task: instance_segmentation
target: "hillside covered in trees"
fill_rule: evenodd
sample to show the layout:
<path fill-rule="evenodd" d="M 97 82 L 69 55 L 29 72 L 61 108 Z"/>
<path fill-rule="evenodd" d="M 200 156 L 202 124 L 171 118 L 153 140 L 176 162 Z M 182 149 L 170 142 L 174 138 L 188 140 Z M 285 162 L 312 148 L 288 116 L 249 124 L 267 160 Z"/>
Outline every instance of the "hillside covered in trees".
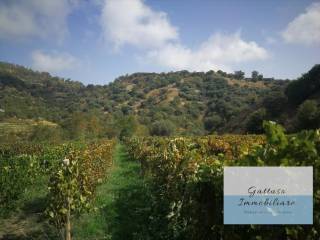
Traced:
<path fill-rule="evenodd" d="M 9 138 L 26 137 L 39 140 L 51 138 L 59 140 L 62 138 L 69 139 L 92 137 L 119 137 L 135 135 L 202 135 L 215 132 L 220 133 L 260 133 L 263 119 L 276 121 L 284 125 L 289 132 L 295 131 L 306 128 L 314 128 L 319 127 L 320 112 L 318 107 L 320 99 L 320 66 L 316 65 L 307 73 L 296 81 L 267 79 L 254 70 L 251 78 L 244 78 L 244 73 L 240 71 L 230 74 L 221 71 L 197 72 L 184 71 L 164 73 L 138 73 L 122 76 L 107 85 L 85 85 L 79 82 L 51 76 L 49 73 L 33 71 L 24 67 L 2 62 L 0 66 L 0 128 L 7 131 Z M 22 133 L 14 127 L 24 125 L 29 126 L 28 130 Z"/>

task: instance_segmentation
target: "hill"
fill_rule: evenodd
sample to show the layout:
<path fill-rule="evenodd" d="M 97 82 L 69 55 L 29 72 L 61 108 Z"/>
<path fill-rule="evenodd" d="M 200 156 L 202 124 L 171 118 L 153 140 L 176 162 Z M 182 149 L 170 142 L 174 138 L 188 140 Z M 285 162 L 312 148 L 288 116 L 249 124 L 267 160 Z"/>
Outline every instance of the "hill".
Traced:
<path fill-rule="evenodd" d="M 297 87 L 291 87 L 302 79 L 295 81 L 267 79 L 245 79 L 237 73 L 229 74 L 221 71 L 197 72 L 184 71 L 164 73 L 138 73 L 122 76 L 107 85 L 85 85 L 79 82 L 52 76 L 48 73 L 34 71 L 18 65 L 0 62 L 0 120 L 4 122 L 13 117 L 21 119 L 42 119 L 58 124 L 67 136 L 71 138 L 107 136 L 148 135 L 167 135 L 171 134 L 180 135 L 200 135 L 215 132 L 221 133 L 232 132 L 260 132 L 259 124 L 263 118 L 276 120 L 289 126 L 289 130 L 294 130 L 296 126 L 291 120 L 297 113 L 299 105 L 310 98 L 317 98 L 318 88 L 306 92 L 303 99 L 298 103 L 292 101 L 296 96 L 288 93 L 301 90 L 301 84 Z M 315 65 L 314 72 L 319 71 L 319 67 Z M 307 73 L 304 78 L 309 79 Z M 317 78 L 315 73 L 312 77 Z"/>

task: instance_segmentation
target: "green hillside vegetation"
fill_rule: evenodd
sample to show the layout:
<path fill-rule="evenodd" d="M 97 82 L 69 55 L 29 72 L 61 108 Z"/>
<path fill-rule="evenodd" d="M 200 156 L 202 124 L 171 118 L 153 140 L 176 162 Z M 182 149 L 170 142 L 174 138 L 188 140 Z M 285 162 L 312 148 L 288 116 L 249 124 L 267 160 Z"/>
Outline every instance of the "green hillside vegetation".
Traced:
<path fill-rule="evenodd" d="M 32 140 L 44 140 L 49 138 L 53 141 L 60 141 L 62 138 L 62 132 L 60 127 L 58 124 L 44 120 L 24 119 L 10 118 L 0 122 L 0 143 L 6 143 L 11 142 L 13 143 L 18 140 L 22 138 L 26 138 Z"/>
<path fill-rule="evenodd" d="M 164 73 L 138 73 L 122 76 L 107 85 L 87 85 L 68 79 L 53 77 L 48 73 L 35 71 L 21 66 L 0 62 L 0 119 L 2 126 L 8 126 L 12 118 L 21 119 L 16 121 L 17 125 L 24 129 L 23 125 L 29 121 L 37 121 L 41 119 L 57 125 L 55 129 L 58 133 L 52 134 L 53 128 L 50 126 L 34 129 L 43 133 L 48 132 L 56 138 L 71 139 L 80 139 L 106 137 L 122 137 L 134 135 L 142 136 L 149 135 L 203 135 L 211 133 L 260 133 L 262 129 L 262 120 L 274 120 L 284 125 L 289 132 L 312 127 L 318 127 L 319 77 L 320 68 L 318 64 L 296 81 L 267 79 L 254 70 L 251 78 L 244 78 L 244 73 L 240 71 L 230 74 L 221 71 L 197 72 L 184 71 Z"/>

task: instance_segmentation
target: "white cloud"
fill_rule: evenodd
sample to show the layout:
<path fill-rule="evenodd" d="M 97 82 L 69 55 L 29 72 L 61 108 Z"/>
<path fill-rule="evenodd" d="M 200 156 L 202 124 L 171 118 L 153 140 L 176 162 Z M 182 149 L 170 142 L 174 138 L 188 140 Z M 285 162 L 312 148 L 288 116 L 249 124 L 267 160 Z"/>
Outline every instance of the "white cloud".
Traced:
<path fill-rule="evenodd" d="M 75 68 L 79 65 L 79 61 L 74 57 L 71 55 L 67 53 L 61 52 L 54 52 L 46 53 L 42 51 L 38 50 L 37 50 L 32 53 L 32 59 L 33 63 L 32 65 L 35 70 L 53 72 L 59 72 L 65 70 L 70 70 Z"/>
<path fill-rule="evenodd" d="M 288 25 L 286 29 L 282 32 L 282 36 L 286 42 L 291 43 L 299 43 L 308 45 L 315 44 L 320 44 L 320 2 L 314 3 L 307 7 L 306 11 L 298 16 L 291 22 Z"/>
<path fill-rule="evenodd" d="M 167 17 L 166 13 L 154 11 L 151 8 L 144 4 L 143 0 L 105 0 L 103 7 L 101 18 L 101 22 L 103 29 L 105 38 L 110 40 L 114 43 L 116 48 L 120 47 L 125 44 L 129 44 L 141 48 L 149 48 L 162 46 L 169 41 L 176 40 L 178 37 L 177 29 L 171 25 Z"/>
<path fill-rule="evenodd" d="M 105 38 L 109 39 L 117 48 L 127 45 L 131 45 L 144 50 L 143 56 L 138 57 L 141 61 L 163 66 L 172 69 L 179 70 L 184 69 L 196 71 L 206 71 L 212 69 L 221 69 L 227 71 L 231 71 L 233 64 L 240 63 L 247 61 L 264 59 L 268 57 L 267 51 L 256 43 L 251 41 L 246 41 L 241 38 L 239 32 L 234 34 L 229 35 L 216 33 L 203 43 L 196 49 L 191 49 L 183 45 L 180 40 L 177 27 L 173 26 L 164 12 L 159 12 L 155 11 L 145 4 L 144 0 L 104 0 L 104 4 L 102 10 L 101 20 Z"/>
<path fill-rule="evenodd" d="M 152 62 L 159 64 L 163 66 L 179 70 L 184 69 L 194 71 L 222 70 L 227 71 L 231 71 L 233 65 L 239 63 L 255 60 L 262 60 L 268 57 L 267 51 L 256 43 L 252 41 L 248 42 L 242 39 L 239 33 L 231 34 L 229 35 L 217 33 L 212 36 L 199 47 L 198 49 L 192 50 L 180 44 L 168 44 L 161 48 L 149 51 L 147 55 L 147 59 Z"/>
<path fill-rule="evenodd" d="M 37 37 L 44 37 L 53 36 L 61 40 L 68 31 L 67 26 L 67 17 L 76 4 L 76 0 L 28 0 L 26 1 L 13 0 L 9 1 L 0 1 L 0 37 L 8 39 L 16 38 Z"/>

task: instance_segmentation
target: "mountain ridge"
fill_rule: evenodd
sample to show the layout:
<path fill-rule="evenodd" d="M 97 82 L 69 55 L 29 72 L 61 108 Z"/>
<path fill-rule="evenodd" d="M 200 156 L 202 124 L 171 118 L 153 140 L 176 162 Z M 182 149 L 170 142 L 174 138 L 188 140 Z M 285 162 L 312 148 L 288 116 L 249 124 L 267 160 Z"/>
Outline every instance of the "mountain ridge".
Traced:
<path fill-rule="evenodd" d="M 214 132 L 223 133 L 235 133 L 256 132 L 248 127 L 249 116 L 260 109 L 267 109 L 264 117 L 286 122 L 282 117 L 270 115 L 268 108 L 272 108 L 279 100 L 284 102 L 283 106 L 288 106 L 286 90 L 294 81 L 258 78 L 244 78 L 244 74 L 240 71 L 230 74 L 221 71 L 195 72 L 182 71 L 163 73 L 137 73 L 120 76 L 113 81 L 105 85 L 84 84 L 80 82 L 52 76 L 45 72 L 39 72 L 17 65 L 0 62 L 0 107 L 6 111 L 0 115 L 0 119 L 4 121 L 13 117 L 25 119 L 32 118 L 41 118 L 58 124 L 63 128 L 68 128 L 68 122 L 75 122 L 75 115 L 80 115 L 85 118 L 95 119 L 104 129 L 100 135 L 117 136 L 123 131 L 127 134 L 156 135 L 167 134 L 166 131 L 157 133 L 157 128 L 164 128 L 167 124 L 171 135 L 202 135 Z M 131 133 L 126 132 L 123 128 L 128 128 L 129 123 Z M 286 109 L 282 109 L 286 114 Z"/>

